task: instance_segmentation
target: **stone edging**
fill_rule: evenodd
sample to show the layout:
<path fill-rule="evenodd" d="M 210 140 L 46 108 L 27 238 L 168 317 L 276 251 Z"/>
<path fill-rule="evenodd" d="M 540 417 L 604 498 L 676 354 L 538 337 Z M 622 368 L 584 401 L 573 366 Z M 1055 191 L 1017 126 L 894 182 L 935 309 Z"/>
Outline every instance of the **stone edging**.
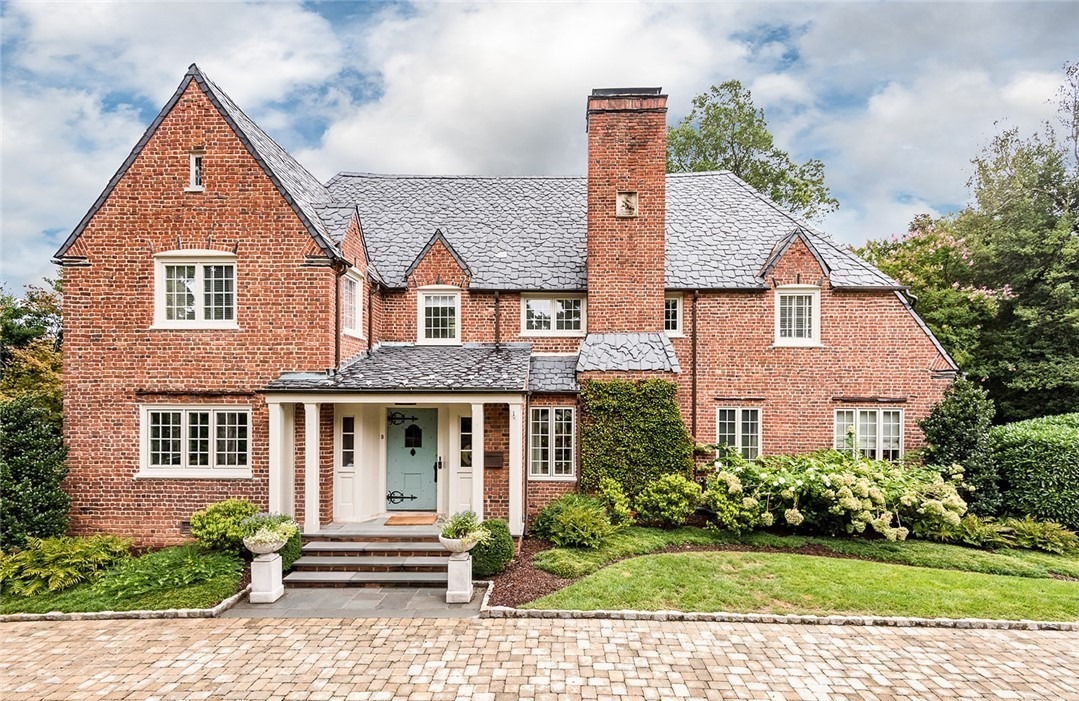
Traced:
<path fill-rule="evenodd" d="M 41 614 L 23 613 L 0 615 L 0 623 L 27 621 L 63 621 L 125 619 L 165 619 L 188 618 L 215 618 L 231 608 L 250 592 L 251 588 L 249 584 L 244 589 L 211 608 L 205 609 L 181 609 L 85 612 L 68 613 L 54 612 Z"/>
<path fill-rule="evenodd" d="M 583 611 L 571 610 L 530 610 L 488 605 L 490 594 L 494 587 L 490 587 L 484 598 L 479 616 L 483 618 L 562 619 L 583 619 L 708 622 L 778 624 L 903 627 L 1010 630 L 1079 631 L 1079 622 L 1051 622 L 1020 620 L 966 619 L 865 616 L 837 616 L 791 615 L 747 613 L 611 610 Z"/>

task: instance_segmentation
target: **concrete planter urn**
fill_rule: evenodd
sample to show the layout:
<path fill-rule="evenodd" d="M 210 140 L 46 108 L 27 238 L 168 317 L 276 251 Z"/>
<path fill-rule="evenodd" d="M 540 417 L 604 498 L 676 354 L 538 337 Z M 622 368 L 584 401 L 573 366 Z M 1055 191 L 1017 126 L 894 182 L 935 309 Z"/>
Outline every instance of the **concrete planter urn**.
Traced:
<path fill-rule="evenodd" d="M 477 545 L 479 541 L 468 539 L 461 539 L 449 538 L 439 535 L 439 541 L 445 549 L 453 553 L 465 553 L 469 551 Z"/>
<path fill-rule="evenodd" d="M 274 553 L 283 548 L 286 543 L 283 539 L 269 542 L 260 541 L 250 536 L 243 541 L 246 548 L 255 555 L 265 555 Z"/>

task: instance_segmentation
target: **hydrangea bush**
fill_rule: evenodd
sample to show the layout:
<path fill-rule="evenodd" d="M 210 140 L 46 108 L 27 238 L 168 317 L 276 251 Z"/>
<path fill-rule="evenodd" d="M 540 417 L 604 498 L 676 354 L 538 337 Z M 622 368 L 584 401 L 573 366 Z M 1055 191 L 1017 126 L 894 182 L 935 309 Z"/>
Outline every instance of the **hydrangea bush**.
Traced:
<path fill-rule="evenodd" d="M 703 503 L 717 513 L 716 522 L 719 527 L 736 531 L 776 525 L 809 532 L 863 534 L 870 530 L 889 540 L 905 540 L 910 533 L 945 525 L 957 525 L 966 511 L 966 504 L 956 491 L 962 480 L 962 471 L 957 467 L 946 472 L 947 480 L 938 468 L 871 460 L 844 452 L 829 450 L 795 456 L 771 456 L 748 462 L 736 455 L 727 455 L 716 461 L 717 472 L 709 481 Z"/>

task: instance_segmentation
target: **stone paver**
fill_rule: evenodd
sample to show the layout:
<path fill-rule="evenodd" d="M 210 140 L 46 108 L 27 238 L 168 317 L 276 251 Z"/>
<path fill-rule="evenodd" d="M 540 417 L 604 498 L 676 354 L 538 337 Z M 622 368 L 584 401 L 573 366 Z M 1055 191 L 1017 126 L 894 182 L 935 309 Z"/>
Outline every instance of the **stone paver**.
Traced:
<path fill-rule="evenodd" d="M 472 601 L 467 604 L 446 604 L 446 588 L 414 588 L 396 587 L 374 588 L 306 588 L 288 587 L 279 601 L 269 604 L 253 604 L 245 599 L 223 614 L 224 617 L 239 618 L 267 617 L 288 618 L 341 618 L 364 617 L 370 618 L 461 617 L 478 616 L 486 587 L 475 587 Z"/>
<path fill-rule="evenodd" d="M 229 699 L 366 700 L 389 699 L 498 701 L 504 699 L 760 699 L 770 701 L 941 699 L 1029 699 L 1071 701 L 1079 699 L 1079 634 L 1072 632 L 773 625 L 730 623 L 537 619 L 230 619 L 198 620 L 131 620 L 11 623 L 0 626 L 0 698 L 10 701 L 25 699 Z"/>

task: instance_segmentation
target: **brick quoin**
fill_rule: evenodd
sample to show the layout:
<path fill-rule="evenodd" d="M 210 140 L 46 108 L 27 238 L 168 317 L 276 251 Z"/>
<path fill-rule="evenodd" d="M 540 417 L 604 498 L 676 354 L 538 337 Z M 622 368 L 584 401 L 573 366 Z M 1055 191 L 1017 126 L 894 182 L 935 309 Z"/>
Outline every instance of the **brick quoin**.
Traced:
<path fill-rule="evenodd" d="M 384 342 L 416 342 L 419 290 L 431 284 L 461 289 L 461 339 L 463 343 L 529 342 L 535 353 L 577 353 L 580 337 L 523 335 L 521 327 L 522 290 L 470 290 L 469 260 L 459 261 L 440 238 L 414 264 L 403 290 L 379 285 L 363 243 L 362 218 L 353 217 L 338 247 L 347 265 L 336 267 L 196 82 L 191 81 L 65 255 L 87 259 L 64 270 L 64 398 L 72 533 L 117 532 L 147 547 L 179 542 L 192 512 L 220 499 L 240 496 L 268 509 L 268 409 L 261 390 L 284 371 L 331 369 Z M 679 410 L 698 443 L 715 442 L 717 407 L 760 408 L 764 453 L 796 453 L 832 445 L 836 408 L 902 408 L 905 450 L 925 444 L 917 425 L 949 384 L 949 364 L 893 290 L 836 290 L 803 239 L 797 237 L 767 276 L 768 290 L 683 290 L 683 334 L 672 339 L 682 372 L 588 372 L 577 378 L 642 380 L 656 376 L 677 383 Z M 665 223 L 665 95 L 591 95 L 588 104 L 587 256 L 587 330 L 591 332 L 653 332 L 663 330 Z M 140 404 L 201 405 L 250 406 L 249 479 L 167 479 L 139 477 Z M 154 255 L 178 249 L 228 251 L 236 256 L 237 329 L 154 329 Z M 820 284 L 821 346 L 810 348 L 775 347 L 775 285 Z M 505 468 L 484 469 L 484 515 L 509 517 L 509 406 L 491 403 L 484 410 L 485 451 L 502 452 Z M 578 486 L 575 481 L 538 479 L 529 476 L 529 406 L 578 407 L 577 461 L 580 465 L 579 395 L 530 393 L 523 410 L 524 514 L 530 521 L 545 504 Z M 332 522 L 334 498 L 334 405 L 320 404 L 320 520 Z M 341 308 L 342 274 L 349 265 L 363 278 L 362 333 L 345 334 Z M 305 520 L 304 409 L 295 406 L 293 503 L 297 520 Z M 204 191 L 187 193 L 190 152 L 203 151 Z M 615 217 L 616 192 L 638 193 L 638 216 Z M 891 404 L 842 402 L 849 397 L 892 398 Z"/>

